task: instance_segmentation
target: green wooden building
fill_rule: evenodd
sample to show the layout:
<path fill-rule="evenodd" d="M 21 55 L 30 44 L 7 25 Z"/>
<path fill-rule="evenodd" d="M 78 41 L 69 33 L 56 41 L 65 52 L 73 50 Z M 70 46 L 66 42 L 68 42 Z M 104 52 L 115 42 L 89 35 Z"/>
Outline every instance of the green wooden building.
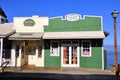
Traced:
<path fill-rule="evenodd" d="M 43 38 L 45 41 L 45 58 L 44 56 L 45 62 L 44 60 L 45 67 L 80 67 L 93 68 L 104 69 L 105 67 L 104 62 L 105 64 L 105 62 L 104 58 L 106 57 L 104 53 L 103 42 L 104 37 L 105 39 L 105 35 L 103 29 L 102 21 L 102 17 L 98 16 L 84 16 L 82 19 L 80 15 L 76 14 L 68 14 L 64 20 L 62 17 L 58 17 L 49 19 L 49 25 L 44 27 L 44 32 Z"/>

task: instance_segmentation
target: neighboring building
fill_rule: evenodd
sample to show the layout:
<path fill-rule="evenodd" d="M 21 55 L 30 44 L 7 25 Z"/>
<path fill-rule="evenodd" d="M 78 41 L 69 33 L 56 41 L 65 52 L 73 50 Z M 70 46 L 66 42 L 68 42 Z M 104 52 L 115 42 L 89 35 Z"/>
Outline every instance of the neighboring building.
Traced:
<path fill-rule="evenodd" d="M 2 58 L 4 58 L 4 55 L 3 57 L 4 53 L 2 52 L 6 52 L 7 51 L 8 55 L 7 56 L 9 55 L 8 50 L 9 50 L 10 53 L 10 50 L 7 48 L 11 48 L 8 46 L 10 46 L 10 42 L 8 41 L 6 37 L 7 37 L 12 33 L 13 29 L 13 27 L 11 23 L 6 23 L 8 22 L 6 14 L 4 12 L 0 6 L 0 65 L 1 65 L 3 61 L 2 62 Z M 5 48 L 7 49 L 6 51 Z M 4 46 L 3 44 L 4 42 Z M 3 55 L 1 54 L 3 53 Z"/>
<path fill-rule="evenodd" d="M 0 6 L 0 24 L 7 23 L 8 22 L 6 14 L 4 12 Z"/>
<path fill-rule="evenodd" d="M 11 56 L 10 60 L 11 64 L 11 66 L 14 66 L 21 67 L 25 65 L 33 65 L 36 67 L 44 67 L 48 68 L 48 67 L 52 68 L 57 67 L 55 68 L 68 67 L 81 67 L 92 68 L 103 69 L 105 68 L 104 59 L 106 57 L 104 53 L 103 40 L 106 36 L 103 30 L 102 21 L 102 17 L 98 16 L 84 16 L 84 18 L 83 18 L 78 14 L 70 14 L 65 16 L 65 19 L 61 18 L 63 17 L 58 17 L 52 18 L 35 16 L 31 17 L 15 17 L 14 20 L 12 33 L 15 29 L 15 33 L 14 33 L 7 38 L 11 41 L 12 41 Z"/>

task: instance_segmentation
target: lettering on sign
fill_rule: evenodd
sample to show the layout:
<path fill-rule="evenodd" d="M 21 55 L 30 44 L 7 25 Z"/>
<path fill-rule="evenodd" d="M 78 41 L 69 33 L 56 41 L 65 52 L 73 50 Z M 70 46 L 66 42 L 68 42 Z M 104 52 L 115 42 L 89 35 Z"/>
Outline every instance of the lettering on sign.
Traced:
<path fill-rule="evenodd" d="M 80 19 L 80 15 L 78 14 L 68 14 L 67 16 L 66 14 L 66 19 L 69 21 L 76 21 Z"/>
<path fill-rule="evenodd" d="M 31 19 L 26 19 L 28 20 L 25 20 L 23 24 L 25 25 L 23 26 L 34 26 L 35 25 L 35 21 Z"/>

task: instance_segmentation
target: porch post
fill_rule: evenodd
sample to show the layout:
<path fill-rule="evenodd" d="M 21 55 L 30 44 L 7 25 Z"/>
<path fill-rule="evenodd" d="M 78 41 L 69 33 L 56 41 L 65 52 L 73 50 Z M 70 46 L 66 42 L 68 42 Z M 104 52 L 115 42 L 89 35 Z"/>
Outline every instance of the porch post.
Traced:
<path fill-rule="evenodd" d="M 2 63 L 2 58 L 3 46 L 3 40 L 4 39 L 0 38 L 0 44 L 1 42 L 0 47 L 0 67 Z"/>
<path fill-rule="evenodd" d="M 15 44 L 13 43 L 11 51 L 11 65 L 14 66 L 15 66 L 16 61 L 15 48 Z"/>

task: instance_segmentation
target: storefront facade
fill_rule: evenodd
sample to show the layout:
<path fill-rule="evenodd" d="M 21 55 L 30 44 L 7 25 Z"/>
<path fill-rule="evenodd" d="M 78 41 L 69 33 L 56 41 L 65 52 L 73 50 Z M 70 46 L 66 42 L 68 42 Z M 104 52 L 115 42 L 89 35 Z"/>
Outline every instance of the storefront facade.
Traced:
<path fill-rule="evenodd" d="M 105 68 L 104 63 L 104 57 L 103 39 L 106 37 L 102 28 L 102 17 L 96 16 L 84 16 L 84 18 L 83 18 L 78 14 L 70 14 L 65 16 L 65 19 L 61 18 L 63 17 L 58 17 L 52 18 L 35 16 L 31 17 L 15 17 L 14 20 L 13 24 L 13 28 L 16 32 L 8 37 L 8 38 L 11 42 L 12 40 L 11 59 L 11 66 L 21 67 L 25 65 L 33 65 L 36 67 L 54 68 L 69 67 L 79 67 L 94 68 L 103 69 Z"/>
<path fill-rule="evenodd" d="M 45 55 L 45 59 L 44 66 L 47 67 L 78 67 L 95 68 L 103 69 L 105 68 L 104 63 L 104 57 L 107 57 L 105 56 L 104 55 L 103 40 L 105 37 L 105 35 L 102 28 L 102 17 L 96 16 L 84 16 L 84 18 L 80 18 L 82 17 L 78 14 L 70 14 L 65 16 L 67 17 L 64 19 L 61 17 L 57 17 L 49 19 L 49 25 L 44 27 L 45 32 L 43 36 L 43 38 L 45 41 L 45 51 L 44 49 Z"/>
<path fill-rule="evenodd" d="M 47 27 L 48 23 L 48 17 L 42 17 L 34 16 L 32 17 L 21 17 L 19 18 L 15 17 L 14 20 L 14 25 L 13 27 L 16 31 L 17 32 L 10 36 L 9 35 L 9 40 L 11 40 L 13 44 L 12 49 L 12 57 L 11 59 L 13 63 L 12 66 L 16 66 L 20 67 L 26 65 L 33 65 L 37 67 L 43 67 L 44 65 L 44 40 L 42 40 L 42 36 L 44 31 L 44 26 L 46 25 Z"/>

